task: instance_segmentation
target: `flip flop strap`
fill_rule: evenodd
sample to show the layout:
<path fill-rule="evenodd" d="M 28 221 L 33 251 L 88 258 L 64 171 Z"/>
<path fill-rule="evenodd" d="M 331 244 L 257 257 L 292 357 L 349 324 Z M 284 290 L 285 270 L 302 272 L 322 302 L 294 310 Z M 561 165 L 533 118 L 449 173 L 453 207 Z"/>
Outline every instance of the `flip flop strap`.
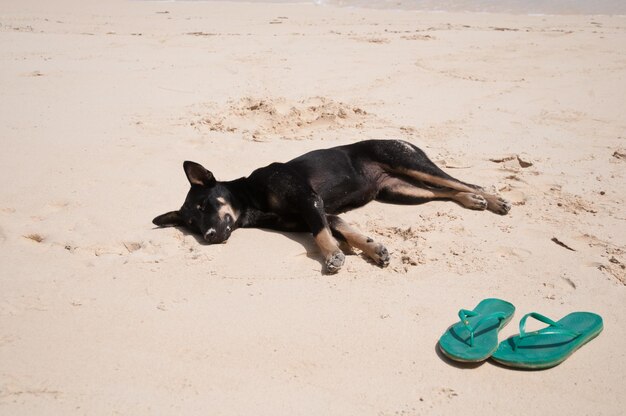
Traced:
<path fill-rule="evenodd" d="M 519 326 L 520 331 L 517 342 L 512 338 L 513 345 L 513 349 L 516 349 L 523 339 L 539 335 L 566 335 L 575 338 L 581 335 L 579 332 L 573 331 L 563 327 L 563 326 L 547 317 L 536 312 L 532 312 L 523 316 L 520 321 Z M 548 324 L 550 327 L 531 332 L 526 332 L 525 328 L 527 319 L 529 316 L 541 322 Z"/>
<path fill-rule="evenodd" d="M 461 321 L 468 330 L 470 334 L 469 342 L 469 346 L 472 347 L 474 342 L 474 333 L 476 329 L 483 323 L 488 320 L 494 319 L 498 319 L 500 322 L 506 318 L 505 313 L 501 312 L 495 312 L 484 316 L 476 322 L 473 326 L 469 325 L 469 317 L 479 316 L 480 314 L 474 311 L 470 310 L 461 309 L 458 314 Z"/>

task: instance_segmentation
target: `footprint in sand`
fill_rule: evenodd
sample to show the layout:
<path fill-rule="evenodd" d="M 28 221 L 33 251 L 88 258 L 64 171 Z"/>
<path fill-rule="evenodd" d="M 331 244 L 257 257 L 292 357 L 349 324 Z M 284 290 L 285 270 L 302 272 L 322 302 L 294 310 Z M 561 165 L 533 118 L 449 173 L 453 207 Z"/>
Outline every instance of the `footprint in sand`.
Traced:
<path fill-rule="evenodd" d="M 593 261 L 589 265 L 597 268 L 606 274 L 617 280 L 617 281 L 626 287 L 626 247 L 622 245 L 617 245 L 589 234 L 585 234 L 575 239 L 585 243 L 589 246 L 590 250 L 597 259 L 601 259 L 601 261 Z"/>
<path fill-rule="evenodd" d="M 499 192 L 501 196 L 511 202 L 512 205 L 517 206 L 525 205 L 528 199 L 527 194 L 521 190 L 511 185 L 507 185 L 499 189 Z"/>
<path fill-rule="evenodd" d="M 129 253 L 132 253 L 142 248 L 143 246 L 143 244 L 139 242 L 123 242 L 124 247 L 128 250 Z"/>

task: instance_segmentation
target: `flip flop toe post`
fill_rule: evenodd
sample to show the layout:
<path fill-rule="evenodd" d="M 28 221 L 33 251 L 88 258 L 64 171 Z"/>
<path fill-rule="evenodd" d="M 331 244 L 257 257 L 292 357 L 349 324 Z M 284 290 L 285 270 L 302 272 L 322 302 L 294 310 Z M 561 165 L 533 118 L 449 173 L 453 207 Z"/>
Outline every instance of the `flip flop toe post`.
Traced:
<path fill-rule="evenodd" d="M 553 367 L 561 363 L 582 346 L 597 336 L 603 330 L 603 322 L 601 317 L 595 313 L 585 312 L 577 312 L 571 313 L 556 322 L 540 314 L 533 312 L 524 316 L 520 321 L 520 333 L 507 339 L 500 344 L 496 352 L 492 355 L 492 359 L 504 365 L 517 368 L 530 369 L 543 369 Z M 531 332 L 525 332 L 526 319 L 531 317 L 549 325 L 545 328 Z"/>
<path fill-rule="evenodd" d="M 501 328 L 508 323 L 514 314 L 515 308 L 511 303 L 502 300 L 490 298 L 482 301 L 472 310 L 460 309 L 459 314 L 460 321 L 449 327 L 440 339 L 438 345 L 443 354 L 453 360 L 463 362 L 480 362 L 485 360 L 494 353 L 498 347 L 498 333 Z"/>

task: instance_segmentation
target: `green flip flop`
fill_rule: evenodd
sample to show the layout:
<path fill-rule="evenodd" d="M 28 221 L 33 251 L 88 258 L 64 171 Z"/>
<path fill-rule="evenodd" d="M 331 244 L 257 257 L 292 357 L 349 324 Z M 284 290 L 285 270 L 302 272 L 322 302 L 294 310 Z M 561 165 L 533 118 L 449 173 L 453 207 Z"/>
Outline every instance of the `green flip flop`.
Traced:
<path fill-rule="evenodd" d="M 452 360 L 464 362 L 479 362 L 485 360 L 494 353 L 498 347 L 498 341 L 497 336 L 500 329 L 509 322 L 516 308 L 510 303 L 499 299 L 490 298 L 482 300 L 472 311 L 461 309 L 458 314 L 460 321 L 449 327 L 439 340 L 439 347 L 443 354 Z"/>
<path fill-rule="evenodd" d="M 561 363 L 579 348 L 597 336 L 603 330 L 603 320 L 599 315 L 588 312 L 573 312 L 556 322 L 544 316 L 534 312 L 526 315 L 522 318 L 519 325 L 520 333 L 501 342 L 496 352 L 492 355 L 492 359 L 506 366 L 527 369 L 543 369 L 552 367 Z M 533 332 L 525 332 L 525 325 L 528 317 L 532 317 L 550 326 Z"/>

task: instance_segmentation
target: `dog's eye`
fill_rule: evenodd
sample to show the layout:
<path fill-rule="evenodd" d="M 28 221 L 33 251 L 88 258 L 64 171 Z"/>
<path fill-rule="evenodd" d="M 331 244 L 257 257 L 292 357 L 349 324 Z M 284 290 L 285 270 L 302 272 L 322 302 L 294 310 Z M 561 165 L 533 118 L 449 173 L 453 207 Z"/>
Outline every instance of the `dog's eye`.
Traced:
<path fill-rule="evenodd" d="M 210 206 L 210 199 L 207 199 L 203 201 L 202 205 L 198 205 L 199 208 L 198 209 L 204 212 L 206 212 L 209 210 Z"/>
<path fill-rule="evenodd" d="M 199 204 L 197 206 L 196 204 L 196 209 L 201 210 L 204 208 Z"/>

